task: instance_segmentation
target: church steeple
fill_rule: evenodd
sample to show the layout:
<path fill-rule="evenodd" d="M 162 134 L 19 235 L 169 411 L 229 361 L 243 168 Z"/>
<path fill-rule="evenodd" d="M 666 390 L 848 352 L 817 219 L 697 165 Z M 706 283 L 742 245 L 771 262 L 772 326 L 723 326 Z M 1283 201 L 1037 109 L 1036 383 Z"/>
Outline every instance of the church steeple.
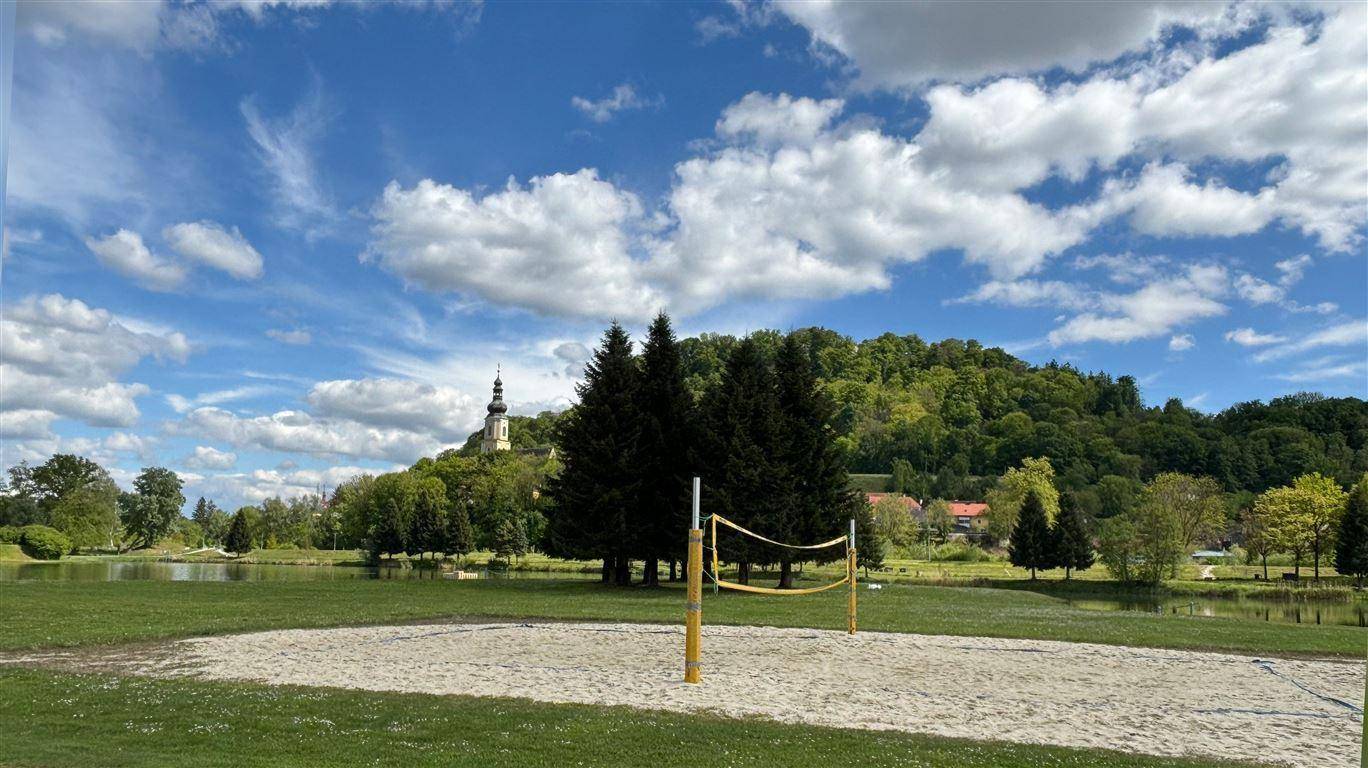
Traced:
<path fill-rule="evenodd" d="M 493 385 L 493 397 L 487 408 L 488 414 L 485 420 L 485 427 L 481 443 L 481 452 L 486 453 L 510 449 L 511 445 L 508 438 L 508 427 L 507 406 L 503 400 L 503 383 L 501 377 L 501 369 L 496 369 L 496 378 Z"/>

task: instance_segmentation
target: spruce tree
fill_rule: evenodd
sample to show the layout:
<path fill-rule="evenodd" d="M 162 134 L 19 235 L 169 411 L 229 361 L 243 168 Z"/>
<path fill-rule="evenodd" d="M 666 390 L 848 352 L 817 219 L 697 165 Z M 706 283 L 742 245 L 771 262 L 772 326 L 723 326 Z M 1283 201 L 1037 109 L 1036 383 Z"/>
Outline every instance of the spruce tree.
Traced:
<path fill-rule="evenodd" d="M 624 586 L 630 582 L 630 551 L 633 544 L 628 516 L 637 508 L 641 484 L 637 455 L 641 423 L 635 406 L 639 376 L 628 335 L 615 321 L 605 333 L 601 345 L 585 368 L 584 381 L 576 387 L 580 402 L 563 417 L 558 427 L 562 470 L 550 485 L 551 502 L 543 545 L 549 555 L 580 559 L 603 559 L 605 579 Z"/>
<path fill-rule="evenodd" d="M 372 542 L 372 546 L 375 555 L 384 554 L 394 555 L 405 551 L 407 534 L 405 527 L 405 516 L 402 510 L 398 499 L 390 498 L 381 505 L 379 518 Z"/>
<path fill-rule="evenodd" d="M 719 383 L 705 395 L 703 433 L 699 446 L 698 460 L 703 467 L 704 504 L 709 512 L 716 512 L 742 526 L 774 538 L 767 525 L 781 517 L 781 508 L 790 501 L 782 449 L 783 426 L 780 417 L 773 375 L 754 338 L 749 337 L 736 344 L 729 357 Z M 722 557 L 738 565 L 738 582 L 748 583 L 751 563 L 775 562 L 773 548 L 745 536 L 728 533 L 722 539 Z M 719 536 L 728 530 L 719 527 Z"/>
<path fill-rule="evenodd" d="M 1351 492 L 1339 527 L 1336 548 L 1335 567 L 1340 574 L 1353 576 L 1357 587 L 1362 588 L 1364 579 L 1368 574 L 1368 474 L 1366 472 Z"/>
<path fill-rule="evenodd" d="M 1031 579 L 1035 581 L 1037 569 L 1047 569 L 1055 566 L 1052 536 L 1043 503 L 1035 489 L 1029 489 L 1026 493 L 1019 513 L 1017 522 L 1010 535 L 1009 546 L 1010 562 L 1016 566 L 1031 569 Z"/>
<path fill-rule="evenodd" d="M 226 537 L 225 546 L 231 551 L 240 556 L 249 552 L 252 548 L 251 532 L 248 519 L 244 511 L 240 509 L 234 514 Z"/>
<path fill-rule="evenodd" d="M 840 453 L 830 424 L 835 407 L 819 387 L 815 367 L 797 334 L 790 334 L 783 341 L 776 356 L 775 366 L 778 404 L 783 431 L 776 457 L 784 464 L 781 476 L 786 482 L 785 503 L 775 510 L 775 518 L 763 522 L 769 536 L 778 540 L 808 542 L 829 539 L 845 531 L 849 520 L 856 517 L 857 494 L 850 489 L 845 461 Z M 792 550 L 780 550 L 780 588 L 792 587 Z M 839 548 L 814 552 L 813 556 L 819 561 L 838 559 L 843 554 Z"/>
<path fill-rule="evenodd" d="M 634 555 L 644 560 L 644 583 L 657 584 L 658 560 L 681 558 L 686 548 L 687 531 L 690 521 L 690 501 L 692 466 L 690 459 L 694 424 L 692 399 L 685 385 L 679 350 L 668 316 L 661 312 L 651 325 L 641 356 L 641 377 L 637 391 L 637 411 L 641 418 L 637 473 L 641 480 L 641 491 L 630 522 L 634 535 Z"/>
<path fill-rule="evenodd" d="M 1056 566 L 1065 568 L 1067 581 L 1073 570 L 1086 570 L 1094 564 L 1094 555 L 1084 514 L 1071 492 L 1060 495 L 1060 507 L 1053 529 L 1053 536 Z"/>

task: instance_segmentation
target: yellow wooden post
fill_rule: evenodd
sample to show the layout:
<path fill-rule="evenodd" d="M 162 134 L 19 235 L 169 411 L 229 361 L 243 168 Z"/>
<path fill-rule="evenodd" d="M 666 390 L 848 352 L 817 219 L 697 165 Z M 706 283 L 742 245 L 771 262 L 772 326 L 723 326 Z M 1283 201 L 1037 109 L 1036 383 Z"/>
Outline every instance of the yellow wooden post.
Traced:
<path fill-rule="evenodd" d="M 688 569 L 687 573 L 685 674 L 684 679 L 686 683 L 699 683 L 701 678 L 701 581 L 703 564 L 702 551 L 702 531 L 699 524 L 699 502 L 700 480 L 697 476 L 693 480 L 693 501 L 692 522 L 688 542 Z"/>
<path fill-rule="evenodd" d="M 857 626 L 857 552 L 855 544 L 855 522 L 852 518 L 850 522 L 850 528 L 847 558 L 847 575 L 849 583 L 848 612 L 848 634 L 855 635 Z"/>

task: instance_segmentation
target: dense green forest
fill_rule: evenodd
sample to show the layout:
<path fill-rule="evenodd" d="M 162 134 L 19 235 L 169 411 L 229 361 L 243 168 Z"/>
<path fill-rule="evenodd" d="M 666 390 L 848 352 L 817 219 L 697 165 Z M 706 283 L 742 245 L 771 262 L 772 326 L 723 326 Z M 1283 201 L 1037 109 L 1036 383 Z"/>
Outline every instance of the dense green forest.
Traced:
<path fill-rule="evenodd" d="M 1031 365 L 1001 350 L 954 338 L 930 344 L 917 337 L 888 334 L 860 342 L 824 328 L 794 330 L 821 385 L 836 405 L 834 426 L 851 473 L 893 473 L 897 490 L 922 498 L 983 498 L 997 476 L 1031 456 L 1049 457 L 1061 489 L 1074 491 L 1088 514 L 1105 518 L 1128 507 L 1145 482 L 1166 471 L 1213 477 L 1227 492 L 1245 498 L 1314 471 L 1335 479 L 1346 489 L 1368 468 L 1368 403 L 1358 398 L 1329 398 L 1302 392 L 1265 402 L 1240 403 L 1212 416 L 1186 407 L 1176 398 L 1160 405 L 1145 404 L 1133 376 L 1081 371 L 1064 364 Z M 720 381 L 726 359 L 741 339 L 730 335 L 705 334 L 680 340 L 681 361 L 689 390 L 697 400 Z M 557 414 L 512 418 L 510 436 L 515 448 L 552 443 Z M 785 334 L 763 330 L 750 336 L 767 357 L 776 354 Z M 478 433 L 466 447 L 478 445 Z"/>

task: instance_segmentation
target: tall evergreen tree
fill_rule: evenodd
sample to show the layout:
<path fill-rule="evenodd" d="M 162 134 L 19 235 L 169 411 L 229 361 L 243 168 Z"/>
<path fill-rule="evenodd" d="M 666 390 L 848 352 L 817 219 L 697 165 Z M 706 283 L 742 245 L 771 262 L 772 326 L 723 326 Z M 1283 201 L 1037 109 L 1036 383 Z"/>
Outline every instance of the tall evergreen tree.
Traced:
<path fill-rule="evenodd" d="M 1355 576 L 1356 584 L 1361 589 L 1365 576 L 1368 576 L 1368 473 L 1365 473 L 1351 492 L 1348 499 L 1345 512 L 1341 519 L 1336 544 L 1335 568 L 1340 574 Z"/>
<path fill-rule="evenodd" d="M 736 344 L 729 357 L 719 383 L 707 393 L 703 410 L 704 433 L 699 445 L 699 462 L 703 467 L 704 501 L 710 512 L 716 512 L 745 527 L 774 538 L 768 526 L 781 518 L 783 508 L 790 500 L 785 465 L 780 457 L 785 453 L 783 442 L 784 430 L 779 411 L 773 374 L 753 336 Z M 728 534 L 722 541 L 723 555 L 738 566 L 738 582 L 748 583 L 751 563 L 775 562 L 773 548 L 759 543 L 748 537 Z"/>
<path fill-rule="evenodd" d="M 577 388 L 579 403 L 562 418 L 558 430 L 562 470 L 549 486 L 554 502 L 549 507 L 543 546 L 548 554 L 581 559 L 603 559 L 605 579 L 624 585 L 630 583 L 630 545 L 629 515 L 637 507 L 641 484 L 637 457 L 641 422 L 635 406 L 639 376 L 632 354 L 632 345 L 625 330 L 615 321 L 605 333 L 602 344 L 585 368 L 584 380 Z"/>
<path fill-rule="evenodd" d="M 1073 493 L 1065 493 L 1060 495 L 1060 507 L 1053 529 L 1054 550 L 1056 557 L 1055 566 L 1065 568 L 1066 580 L 1069 579 L 1073 570 L 1081 571 L 1090 568 L 1094 562 L 1094 555 L 1084 513 L 1077 503 Z"/>
<path fill-rule="evenodd" d="M 777 395 L 782 431 L 776 456 L 784 464 L 782 476 L 786 482 L 785 503 L 774 509 L 774 518 L 763 522 L 772 539 L 807 542 L 828 539 L 844 531 L 849 519 L 855 518 L 857 495 L 850 487 L 844 458 L 839 451 L 831 425 L 834 407 L 819 387 L 813 362 L 796 334 L 789 334 L 780 346 L 775 361 Z M 780 588 L 791 588 L 793 550 L 780 550 Z M 841 555 L 839 547 L 814 553 L 818 560 L 838 559 Z"/>
<path fill-rule="evenodd" d="M 1009 552 L 1010 562 L 1016 566 L 1031 569 L 1031 579 L 1035 581 L 1037 569 L 1046 569 L 1054 567 L 1055 561 L 1052 537 L 1043 502 L 1034 488 L 1028 489 L 1022 503 L 1015 526 L 1012 530 L 1009 542 Z"/>
<path fill-rule="evenodd" d="M 640 494 L 630 522 L 634 537 L 634 554 L 644 560 L 644 583 L 656 584 L 659 559 L 681 557 L 685 549 L 689 523 L 692 464 L 690 460 L 694 424 L 692 399 L 685 385 L 678 346 L 668 316 L 662 312 L 655 318 L 642 349 L 640 385 L 637 390 L 637 408 L 641 421 L 637 476 L 641 478 Z"/>
<path fill-rule="evenodd" d="M 381 503 L 381 513 L 372 538 L 372 547 L 375 555 L 384 554 L 394 555 L 405 551 L 407 535 L 404 524 L 405 515 L 402 510 L 398 499 L 390 498 Z"/>
<path fill-rule="evenodd" d="M 252 548 L 250 522 L 244 509 L 239 509 L 233 516 L 226 538 L 225 545 L 227 549 L 240 556 L 249 552 Z"/>

